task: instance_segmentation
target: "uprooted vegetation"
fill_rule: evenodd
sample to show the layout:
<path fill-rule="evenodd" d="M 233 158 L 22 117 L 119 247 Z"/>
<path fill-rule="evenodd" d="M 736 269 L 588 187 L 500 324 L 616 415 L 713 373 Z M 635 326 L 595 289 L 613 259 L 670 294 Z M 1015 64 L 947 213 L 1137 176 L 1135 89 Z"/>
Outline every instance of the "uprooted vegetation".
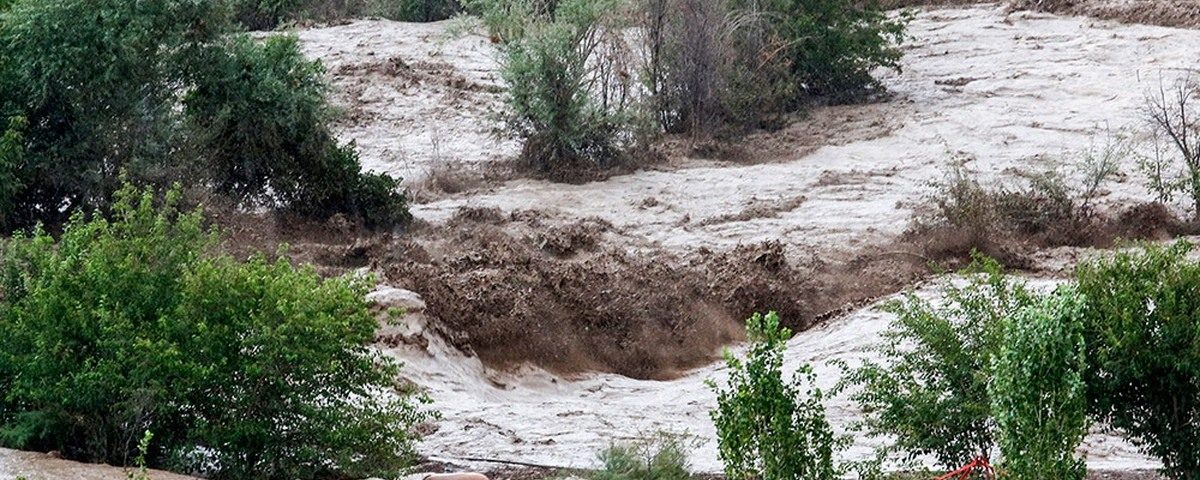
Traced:
<path fill-rule="evenodd" d="M 724 252 L 700 251 L 686 255 L 663 252 L 632 252 L 605 239 L 621 234 L 617 228 L 599 220 L 585 220 L 558 226 L 535 211 L 519 211 L 507 216 L 490 209 L 464 209 L 446 226 L 417 234 L 417 240 L 391 246 L 387 257 L 378 261 L 390 283 L 419 292 L 429 305 L 427 312 L 456 335 L 452 340 L 461 349 L 475 352 L 489 365 L 504 367 L 529 362 L 565 373 L 593 370 L 609 371 L 640 378 L 666 378 L 714 359 L 719 348 L 741 338 L 739 319 L 757 311 L 776 310 L 799 331 L 848 307 L 898 290 L 926 272 L 925 265 L 904 257 L 862 255 L 848 262 L 796 261 L 780 242 L 746 245 Z"/>

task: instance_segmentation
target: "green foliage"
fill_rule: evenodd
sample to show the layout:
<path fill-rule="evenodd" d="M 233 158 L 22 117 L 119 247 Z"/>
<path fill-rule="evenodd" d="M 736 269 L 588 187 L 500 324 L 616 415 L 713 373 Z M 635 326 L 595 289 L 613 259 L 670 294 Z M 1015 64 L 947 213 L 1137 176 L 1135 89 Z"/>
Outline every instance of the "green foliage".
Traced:
<path fill-rule="evenodd" d="M 879 67 L 898 69 L 907 14 L 894 19 L 873 3 L 850 0 L 643 0 L 639 2 L 645 55 L 644 79 L 661 126 L 668 131 L 710 134 L 721 125 L 756 127 L 769 124 L 778 114 L 796 110 L 811 96 L 851 97 L 879 87 L 869 73 Z"/>
<path fill-rule="evenodd" d="M 1087 385 L 1089 409 L 1095 418 L 1123 431 L 1148 453 L 1162 460 L 1168 479 L 1200 479 L 1200 394 L 1200 294 L 1200 263 L 1187 257 L 1193 246 L 1182 241 L 1168 247 L 1147 246 L 1139 252 L 1121 252 L 1111 258 L 1091 261 L 1080 266 L 1076 273 L 1079 292 L 1087 298 L 1083 312 L 1088 362 L 1085 379 Z"/>
<path fill-rule="evenodd" d="M 152 441 L 153 435 L 151 431 L 146 430 L 138 444 L 137 449 L 137 455 L 133 462 L 136 470 L 127 471 L 127 480 L 150 480 L 146 463 L 146 457 L 149 451 L 150 442 Z"/>
<path fill-rule="evenodd" d="M 11 221 L 10 216 L 13 211 L 16 197 L 21 188 L 18 172 L 24 160 L 24 138 L 25 120 L 19 116 L 9 119 L 5 128 L 0 129 L 0 230 L 4 229 Z"/>
<path fill-rule="evenodd" d="M 359 215 L 366 211 L 395 212 L 406 210 L 401 192 L 379 192 L 386 179 L 358 176 L 359 164 L 351 146 L 338 146 L 329 129 L 330 121 L 320 65 L 305 60 L 293 38 L 271 38 L 259 43 L 235 31 L 222 2 L 214 0 L 70 0 L 17 2 L 0 20 L 0 118 L 24 118 L 24 122 L 4 125 L 0 156 L 0 190 L 12 205 L 4 228 L 28 227 L 40 222 L 58 226 L 75 211 L 104 211 L 120 183 L 118 172 L 126 172 L 133 181 L 164 186 L 179 179 L 201 188 L 212 186 L 246 204 L 275 206 L 321 217 L 336 213 Z M 406 214 L 365 219 L 383 227 L 408 218 Z"/>
<path fill-rule="evenodd" d="M 727 388 L 721 388 L 710 380 L 710 385 L 717 394 L 717 407 L 711 414 L 717 430 L 719 455 L 724 464 L 727 478 L 734 480 L 766 479 L 787 480 L 825 480 L 838 478 L 842 470 L 834 463 L 833 454 L 846 445 L 846 439 L 835 436 L 825 414 L 821 390 L 814 386 L 815 377 L 810 366 L 802 365 L 789 382 L 785 380 L 782 373 L 786 343 L 791 335 L 789 330 L 781 327 L 779 317 L 773 311 L 765 316 L 757 314 L 748 320 L 747 329 L 750 345 L 745 359 L 740 359 L 727 352 L 726 357 L 729 373 Z"/>
<path fill-rule="evenodd" d="M 929 454 L 943 467 L 955 468 L 979 456 L 989 457 L 995 439 L 988 384 L 993 360 L 1001 349 L 1005 319 L 1016 315 L 1034 302 L 1036 297 L 1020 282 L 1005 277 L 996 261 L 977 256 L 965 279 L 965 285 L 947 284 L 943 302 L 935 304 L 911 294 L 884 307 L 885 311 L 895 314 L 896 318 L 884 333 L 884 342 L 871 350 L 880 360 L 868 360 L 847 372 L 838 389 L 847 392 L 866 414 L 862 425 L 870 435 L 891 437 L 895 441 L 884 454 L 899 453 L 902 460 L 911 461 Z"/>
<path fill-rule="evenodd" d="M 0 87 L 4 88 L 0 108 L 12 108 L 6 115 L 26 117 L 24 161 L 16 173 L 22 186 L 15 198 L 12 222 L 29 227 L 38 220 L 57 224 L 76 209 L 92 209 L 105 206 L 118 185 L 117 172 L 127 170 L 134 179 L 147 180 L 162 174 L 179 140 L 176 118 L 171 108 L 178 93 L 178 82 L 194 56 L 219 35 L 223 24 L 213 2 L 184 0 L 126 1 L 117 0 L 18 1 L 0 19 Z"/>
<path fill-rule="evenodd" d="M 681 436 L 662 433 L 652 437 L 633 442 L 613 445 L 600 453 L 599 458 L 603 466 L 601 470 L 586 476 L 592 480 L 687 480 L 691 478 L 687 458 L 687 444 Z"/>
<path fill-rule="evenodd" d="M 513 2 L 486 0 L 472 3 L 467 6 L 482 13 L 486 23 L 501 41 L 502 75 L 509 87 L 506 98 L 511 110 L 506 122 L 509 133 L 523 140 L 523 157 L 536 169 L 543 172 L 592 167 L 608 167 L 620 161 L 624 150 L 632 141 L 631 83 L 623 65 L 629 59 L 624 37 L 613 24 L 620 0 L 565 0 L 551 4 L 532 0 Z"/>
<path fill-rule="evenodd" d="M 780 53 L 791 69 L 791 81 L 797 85 L 800 92 L 825 95 L 849 93 L 876 85 L 870 71 L 879 67 L 898 69 L 901 52 L 896 45 L 903 40 L 907 17 L 893 19 L 873 1 L 837 0 L 771 0 L 761 1 L 733 0 L 734 8 L 768 16 L 771 26 L 771 34 L 778 39 L 773 42 L 783 49 Z"/>
<path fill-rule="evenodd" d="M 283 258 L 271 262 L 260 256 L 244 263 L 213 253 L 216 237 L 202 229 L 200 214 L 177 212 L 178 192 L 168 193 L 163 207 L 157 209 L 152 195 L 127 186 L 118 192 L 112 220 L 75 213 L 58 240 L 39 230 L 4 243 L 0 271 L 0 443 L 6 447 L 60 451 L 73 458 L 123 464 L 136 453 L 137 441 L 147 429 L 158 439 L 146 458 L 153 465 L 210 473 L 214 478 L 293 479 L 394 474 L 407 463 L 412 451 L 412 426 L 427 417 L 410 394 L 393 388 L 398 365 L 368 347 L 377 325 L 364 298 L 370 282 L 356 278 L 321 279 L 311 268 L 296 269 Z"/>
<path fill-rule="evenodd" d="M 1081 313 L 1083 301 L 1072 289 L 1061 289 L 1005 320 L 1003 344 L 993 364 L 992 382 L 989 388 L 996 431 L 1006 477 L 1015 480 L 1038 480 L 1046 478 L 1083 480 L 1086 475 L 1086 467 L 1082 459 L 1076 457 L 1075 451 L 1087 432 L 1085 388 L 1083 373 L 1086 364 Z"/>
<path fill-rule="evenodd" d="M 406 200 L 393 179 L 382 175 L 360 174 L 358 158 L 352 146 L 339 146 L 328 126 L 332 119 L 326 100 L 326 86 L 322 81 L 323 70 L 320 63 L 303 58 L 296 36 L 271 36 L 260 43 L 245 36 L 234 36 L 226 48 L 213 52 L 212 58 L 198 69 L 195 88 L 185 98 L 188 120 L 199 136 L 200 175 L 210 178 L 215 189 L 245 203 L 293 210 L 312 217 L 321 217 L 340 212 L 361 216 L 369 225 L 391 226 L 408 220 Z"/>

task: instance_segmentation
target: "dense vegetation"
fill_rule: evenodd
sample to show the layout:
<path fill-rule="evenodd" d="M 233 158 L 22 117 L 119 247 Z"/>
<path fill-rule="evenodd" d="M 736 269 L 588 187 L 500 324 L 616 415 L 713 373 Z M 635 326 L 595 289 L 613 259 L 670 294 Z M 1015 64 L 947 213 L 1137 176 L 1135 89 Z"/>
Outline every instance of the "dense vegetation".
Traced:
<path fill-rule="evenodd" d="M 1085 386 L 1083 375 L 1086 363 L 1081 312 L 1082 300 L 1073 290 L 1065 289 L 1042 299 L 1005 320 L 1003 345 L 994 360 L 989 388 L 996 425 L 997 441 L 1004 464 L 1006 477 L 1015 480 L 1036 480 L 1046 478 L 1084 480 L 1087 468 L 1075 451 L 1087 432 Z"/>
<path fill-rule="evenodd" d="M 1121 431 L 1164 465 L 1163 474 L 1172 479 L 1200 479 L 1200 463 L 1195 446 L 1200 440 L 1200 356 L 1200 314 L 1195 292 L 1200 289 L 1200 263 L 1187 257 L 1192 245 L 1182 242 L 1169 247 L 1150 246 L 1082 264 L 1072 284 L 1049 294 L 1038 293 L 1002 276 L 994 263 L 985 261 L 983 273 L 969 273 L 963 286 L 950 285 L 939 307 L 913 297 L 888 307 L 898 316 L 885 335 L 887 342 L 876 350 L 883 361 L 868 361 L 850 370 L 843 385 L 865 410 L 867 433 L 890 436 L 895 441 L 882 452 L 905 460 L 932 454 L 942 466 L 955 467 L 978 457 L 991 458 L 998 448 L 1006 474 L 1013 478 L 1085 478 L 1085 469 L 1075 452 L 1091 421 L 1102 422 Z"/>
<path fill-rule="evenodd" d="M 60 452 L 71 458 L 129 464 L 145 431 L 154 432 L 148 463 L 180 471 L 206 473 L 216 478 L 261 479 L 339 478 L 394 474 L 410 461 L 413 425 L 427 417 L 410 394 L 393 388 L 397 365 L 368 346 L 377 325 L 364 298 L 370 282 L 357 278 L 320 279 L 311 268 L 295 268 L 285 261 L 256 257 L 244 263 L 214 252 L 216 236 L 202 228 L 200 214 L 177 212 L 178 191 L 169 192 L 162 208 L 155 208 L 153 195 L 128 186 L 117 192 L 112 219 L 75 213 L 57 241 L 40 229 L 5 241 L 0 254 L 0 446 Z"/>
<path fill-rule="evenodd" d="M 285 37 L 256 42 L 237 32 L 222 3 L 215 1 L 155 0 L 131 2 L 111 0 L 17 1 L 0 15 L 0 116 L 4 130 L 0 146 L 0 204 L 8 206 L 0 228 L 7 230 L 63 222 L 74 212 L 108 209 L 122 171 L 137 183 L 165 186 L 174 181 L 185 181 L 188 188 L 207 189 L 232 197 L 244 206 L 268 206 L 319 218 L 342 212 L 384 228 L 407 221 L 405 199 L 393 178 L 362 173 L 352 146 L 339 145 L 329 129 L 330 118 L 320 66 L 303 58 L 294 40 Z"/>
<path fill-rule="evenodd" d="M 1200 479 L 1200 374 L 1200 263 L 1188 257 L 1192 245 L 1181 242 L 1169 247 L 1147 246 L 1142 252 L 1118 254 L 1113 258 L 1088 262 L 1079 268 L 1076 276 L 1080 292 L 1086 300 L 1083 307 L 1084 329 L 1088 361 L 1085 376 L 1089 409 L 1093 416 L 1121 430 L 1150 454 L 1162 460 L 1168 477 L 1175 479 Z"/>
<path fill-rule="evenodd" d="M 805 100 L 816 96 L 845 99 L 859 97 L 877 87 L 869 72 L 876 67 L 898 68 L 905 20 L 891 18 L 872 3 L 847 0 L 746 2 L 731 0 L 561 0 L 473 0 L 465 3 L 467 10 L 478 14 L 500 47 L 504 77 L 510 88 L 508 132 L 524 141 L 523 158 L 540 172 L 616 165 L 658 132 L 690 132 L 698 136 L 762 125 L 769 118 L 801 108 Z M 633 36 L 622 34 L 633 26 L 646 34 Z"/>
<path fill-rule="evenodd" d="M 745 360 L 726 353 L 729 376 L 726 388 L 711 384 L 717 395 L 717 407 L 711 414 L 717 430 L 719 455 L 725 466 L 726 477 L 732 480 L 770 479 L 791 480 L 830 480 L 841 477 L 842 467 L 835 462 L 834 454 L 845 446 L 846 439 L 835 435 L 826 417 L 821 390 L 814 386 L 815 378 L 810 366 L 804 364 L 788 381 L 782 372 L 787 340 L 791 337 L 791 331 L 780 326 L 780 318 L 773 312 L 766 315 L 755 314 L 747 323 L 747 333 L 750 344 Z"/>
<path fill-rule="evenodd" d="M 1008 279 L 993 260 L 979 258 L 969 270 L 965 285 L 947 284 L 944 302 L 934 303 L 911 294 L 884 307 L 897 316 L 884 335 L 884 342 L 874 349 L 881 361 L 868 361 L 849 371 L 841 388 L 853 385 L 851 396 L 866 412 L 864 426 L 870 435 L 895 437 L 889 452 L 904 461 L 912 461 L 921 456 L 932 456 L 941 467 L 955 468 L 976 457 L 988 457 L 995 441 L 995 426 L 991 415 L 992 401 L 988 388 L 992 361 L 1004 344 L 1004 319 L 1014 316 L 1034 303 L 1035 297 L 1022 283 Z"/>

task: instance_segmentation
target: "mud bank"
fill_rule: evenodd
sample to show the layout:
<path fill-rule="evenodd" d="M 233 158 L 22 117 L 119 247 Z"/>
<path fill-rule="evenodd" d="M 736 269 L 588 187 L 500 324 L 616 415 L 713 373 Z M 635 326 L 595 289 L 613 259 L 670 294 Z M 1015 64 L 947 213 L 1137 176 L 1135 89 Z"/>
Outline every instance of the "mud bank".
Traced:
<path fill-rule="evenodd" d="M 42 453 L 18 451 L 0 448 L 0 479 L 11 479 L 24 478 L 28 480 L 59 480 L 63 479 L 82 480 L 127 480 L 127 469 L 105 465 L 87 464 L 61 459 Z M 155 480 L 199 480 L 193 477 L 155 470 L 149 470 L 148 475 Z"/>

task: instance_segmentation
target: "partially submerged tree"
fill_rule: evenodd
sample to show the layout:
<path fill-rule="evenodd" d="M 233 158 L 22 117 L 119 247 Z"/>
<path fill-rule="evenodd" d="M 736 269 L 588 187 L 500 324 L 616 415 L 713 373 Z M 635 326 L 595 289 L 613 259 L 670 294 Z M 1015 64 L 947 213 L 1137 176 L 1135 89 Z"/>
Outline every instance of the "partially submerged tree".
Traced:
<path fill-rule="evenodd" d="M 1177 193 L 1183 193 L 1192 199 L 1194 219 L 1200 221 L 1200 83 L 1190 77 L 1175 81 L 1169 85 L 1160 81 L 1157 91 L 1148 95 L 1145 109 L 1147 119 L 1151 127 L 1153 143 L 1153 156 L 1144 160 L 1141 165 L 1150 178 L 1150 188 L 1158 195 L 1160 200 L 1169 200 Z"/>

